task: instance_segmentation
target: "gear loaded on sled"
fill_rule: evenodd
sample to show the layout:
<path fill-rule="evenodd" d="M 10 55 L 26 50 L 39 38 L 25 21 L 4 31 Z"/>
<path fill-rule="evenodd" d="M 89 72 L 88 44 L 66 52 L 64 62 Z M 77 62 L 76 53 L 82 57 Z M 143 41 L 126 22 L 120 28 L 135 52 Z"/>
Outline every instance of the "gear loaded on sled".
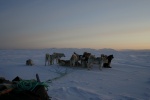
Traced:
<path fill-rule="evenodd" d="M 38 74 L 35 76 L 37 77 L 37 81 L 35 80 L 23 80 L 17 76 L 16 78 L 11 81 L 7 80 L 4 79 L 6 78 L 0 78 L 0 100 L 51 100 L 47 93 L 47 91 L 45 89 L 45 85 L 40 82 L 40 80 L 38 76 Z M 25 82 L 22 85 L 23 85 L 25 86 L 21 86 L 21 83 L 21 82 Z"/>

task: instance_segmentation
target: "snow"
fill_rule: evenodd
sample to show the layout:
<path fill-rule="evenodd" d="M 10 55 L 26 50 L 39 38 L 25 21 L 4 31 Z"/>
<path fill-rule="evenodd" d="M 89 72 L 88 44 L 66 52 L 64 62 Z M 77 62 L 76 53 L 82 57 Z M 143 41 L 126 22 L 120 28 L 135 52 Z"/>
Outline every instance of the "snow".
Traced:
<path fill-rule="evenodd" d="M 49 85 L 48 92 L 49 96 L 51 96 L 53 100 L 150 100 L 150 60 L 149 62 L 150 56 L 150 50 L 125 50 L 119 51 L 111 49 L 100 49 L 98 50 L 85 48 L 81 49 L 73 48 L 49 48 L 51 49 L 25 50 L 0 50 L 0 77 L 4 77 L 9 80 L 14 79 L 17 75 L 23 79 L 36 79 L 35 77 L 36 73 L 38 73 L 42 82 L 45 82 L 50 79 L 54 79 L 52 83 L 46 83 Z M 91 70 L 88 70 L 84 68 L 59 66 L 56 62 L 54 65 L 49 66 L 45 66 L 44 58 L 46 53 L 50 53 L 57 52 L 63 53 L 67 56 L 61 59 L 70 59 L 71 55 L 75 52 L 82 55 L 85 51 L 93 54 L 97 56 L 97 58 L 101 54 L 105 54 L 109 55 L 113 53 L 114 57 L 111 64 L 112 68 L 104 68 L 101 70 L 99 70 L 98 65 L 95 64 Z M 27 59 L 32 59 L 35 65 L 33 66 L 26 66 L 25 63 Z M 64 73 L 66 72 L 67 74 L 57 79 L 53 78 L 59 77 L 60 73 Z"/>

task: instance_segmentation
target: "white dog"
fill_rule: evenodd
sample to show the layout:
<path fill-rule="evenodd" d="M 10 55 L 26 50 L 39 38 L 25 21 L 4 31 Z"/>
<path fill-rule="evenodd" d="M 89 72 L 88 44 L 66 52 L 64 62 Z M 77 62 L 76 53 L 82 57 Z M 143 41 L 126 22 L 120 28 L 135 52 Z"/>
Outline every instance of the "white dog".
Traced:
<path fill-rule="evenodd" d="M 50 55 L 51 54 L 47 53 L 45 55 L 45 66 L 46 66 L 47 61 L 49 66 L 50 64 Z"/>
<path fill-rule="evenodd" d="M 101 56 L 99 60 L 99 68 L 101 71 L 104 63 L 108 63 L 108 60 L 106 55 L 102 54 L 101 55 Z"/>
<path fill-rule="evenodd" d="M 78 59 L 77 55 L 73 54 L 70 59 L 70 66 L 75 66 L 75 64 L 78 60 Z"/>
<path fill-rule="evenodd" d="M 56 63 L 58 63 L 58 59 L 62 58 L 60 57 L 65 57 L 65 54 L 63 53 L 56 53 L 54 52 L 51 56 L 53 64 L 55 59 L 56 59 Z"/>
<path fill-rule="evenodd" d="M 90 55 L 88 59 L 87 66 L 89 71 L 92 67 L 93 65 L 93 63 L 94 63 L 96 58 L 95 55 Z"/>

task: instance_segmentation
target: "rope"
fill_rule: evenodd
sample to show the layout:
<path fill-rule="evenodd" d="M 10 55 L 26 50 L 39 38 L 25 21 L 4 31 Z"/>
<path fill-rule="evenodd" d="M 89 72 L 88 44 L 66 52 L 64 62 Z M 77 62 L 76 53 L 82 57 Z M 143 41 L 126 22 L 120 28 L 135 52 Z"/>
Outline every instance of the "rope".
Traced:
<path fill-rule="evenodd" d="M 59 65 L 56 70 L 56 68 L 53 70 L 48 70 L 54 73 L 61 75 L 52 79 L 47 80 L 46 82 L 51 83 L 53 82 L 51 81 L 57 80 L 72 72 L 74 71 L 74 68 L 72 68 L 69 72 L 67 67 L 65 70 L 60 69 Z"/>
<path fill-rule="evenodd" d="M 50 71 L 58 74 L 61 75 L 52 79 L 47 80 L 46 82 L 51 83 L 53 82 L 51 81 L 57 80 L 61 78 L 66 75 L 67 75 L 68 71 L 67 73 L 67 67 L 66 70 L 62 72 L 62 71 L 54 69 L 56 70 L 54 71 Z"/>
<path fill-rule="evenodd" d="M 52 79 L 47 80 L 46 82 L 51 83 L 55 80 L 57 80 L 61 78 L 67 74 L 68 73 L 62 73 L 61 75 Z"/>
<path fill-rule="evenodd" d="M 37 87 L 35 86 L 41 85 L 45 87 L 47 91 L 48 89 L 48 85 L 47 84 L 51 83 L 55 80 L 57 80 L 63 77 L 69 73 L 67 67 L 66 69 L 62 71 L 62 70 L 58 68 L 56 69 L 54 70 L 56 71 L 49 70 L 52 72 L 59 74 L 60 76 L 50 79 L 44 82 L 39 82 L 35 80 L 21 80 L 18 82 L 17 83 L 15 87 L 17 88 L 17 91 L 22 91 L 27 90 L 32 91 Z M 70 72 L 72 72 L 71 70 Z"/>
<path fill-rule="evenodd" d="M 36 87 L 36 86 L 40 85 L 44 86 L 48 91 L 48 84 L 47 86 L 46 82 L 38 82 L 35 80 L 22 80 L 18 82 L 16 86 L 17 90 L 18 91 L 22 91 L 26 90 L 33 91 Z"/>

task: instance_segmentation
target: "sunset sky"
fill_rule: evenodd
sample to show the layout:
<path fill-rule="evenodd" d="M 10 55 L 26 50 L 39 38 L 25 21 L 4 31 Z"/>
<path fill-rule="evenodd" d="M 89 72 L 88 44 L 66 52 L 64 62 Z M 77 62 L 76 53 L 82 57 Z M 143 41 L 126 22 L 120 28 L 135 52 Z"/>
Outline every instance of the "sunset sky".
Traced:
<path fill-rule="evenodd" d="M 104 48 L 121 49 L 150 49 L 150 0 L 0 0 L 0 49 L 31 49 L 54 48 L 87 48 L 100 49 Z"/>

